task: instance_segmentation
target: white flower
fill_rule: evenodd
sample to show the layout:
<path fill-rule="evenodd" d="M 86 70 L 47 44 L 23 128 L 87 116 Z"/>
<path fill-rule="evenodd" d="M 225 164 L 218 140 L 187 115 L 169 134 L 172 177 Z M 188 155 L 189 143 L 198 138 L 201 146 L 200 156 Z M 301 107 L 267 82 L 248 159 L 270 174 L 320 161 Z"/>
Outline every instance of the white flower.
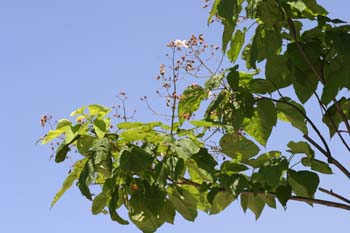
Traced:
<path fill-rule="evenodd" d="M 188 47 L 187 43 L 186 45 L 186 40 L 175 40 L 174 43 L 175 46 L 180 48 L 181 47 L 189 48 Z"/>

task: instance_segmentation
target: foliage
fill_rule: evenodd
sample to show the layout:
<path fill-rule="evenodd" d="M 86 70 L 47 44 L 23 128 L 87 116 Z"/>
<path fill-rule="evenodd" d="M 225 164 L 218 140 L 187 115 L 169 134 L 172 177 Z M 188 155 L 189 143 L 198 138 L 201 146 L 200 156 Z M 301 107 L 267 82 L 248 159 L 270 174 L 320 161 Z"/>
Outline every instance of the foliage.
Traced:
<path fill-rule="evenodd" d="M 346 148 L 350 151 L 347 143 L 350 131 L 349 119 L 350 100 L 347 95 L 350 87 L 349 71 L 350 63 L 350 25 L 342 20 L 327 18 L 327 11 L 314 0 L 214 0 L 208 22 L 217 21 L 223 24 L 222 49 L 234 66 L 229 69 L 212 71 L 201 59 L 198 47 L 204 45 L 203 36 L 193 37 L 188 41 L 173 41 L 168 45 L 174 54 L 186 50 L 193 60 L 184 57 L 170 67 L 172 75 L 169 79 L 165 78 L 165 69 L 163 64 L 160 72 L 162 80 L 168 80 L 164 86 L 168 89 L 167 104 L 171 110 L 171 125 L 160 122 L 130 122 L 125 115 L 116 127 L 109 117 L 110 109 L 99 105 L 92 105 L 75 110 L 70 116 L 77 118 L 75 123 L 65 119 L 58 122 L 56 129 L 50 130 L 43 140 L 43 144 L 62 136 L 54 158 L 57 163 L 64 162 L 73 147 L 81 156 L 52 202 L 52 207 L 66 190 L 76 181 L 81 193 L 92 202 L 92 214 L 108 212 L 112 220 L 122 224 L 132 222 L 144 232 L 154 232 L 164 223 L 173 223 L 177 212 L 186 220 L 194 221 L 200 210 L 210 214 L 218 214 L 233 202 L 239 199 L 243 210 L 251 210 L 258 219 L 265 206 L 276 208 L 276 200 L 285 208 L 290 200 L 306 202 L 311 205 L 318 204 L 350 210 L 349 200 L 333 192 L 319 187 L 321 174 L 333 174 L 332 169 L 337 169 L 350 179 L 350 172 L 332 153 L 327 138 L 339 137 Z M 304 137 L 298 141 L 290 141 L 284 151 L 266 151 L 265 147 L 273 129 L 281 121 L 287 122 Z M 210 76 L 203 85 L 193 84 L 184 89 L 181 95 L 177 93 L 177 83 L 180 70 L 193 74 L 201 68 L 207 69 Z M 310 118 L 311 108 L 307 109 L 305 104 L 311 100 L 321 108 L 322 123 L 315 123 L 315 116 Z M 318 190 L 340 199 L 341 203 L 315 199 Z M 117 210 L 122 207 L 127 208 L 129 221 L 119 215 Z M 247 67 L 241 71 L 235 62 L 240 55 Z M 90 189 L 92 184 L 99 184 L 101 190 L 94 195 Z M 220 144 L 216 146 L 207 145 L 209 137 Z M 319 127 L 328 127 L 329 135 L 322 134 Z M 200 110 L 204 111 L 203 117 L 195 117 Z M 199 62 L 198 68 L 194 67 L 194 61 Z M 248 32 L 256 30 L 250 38 Z"/>

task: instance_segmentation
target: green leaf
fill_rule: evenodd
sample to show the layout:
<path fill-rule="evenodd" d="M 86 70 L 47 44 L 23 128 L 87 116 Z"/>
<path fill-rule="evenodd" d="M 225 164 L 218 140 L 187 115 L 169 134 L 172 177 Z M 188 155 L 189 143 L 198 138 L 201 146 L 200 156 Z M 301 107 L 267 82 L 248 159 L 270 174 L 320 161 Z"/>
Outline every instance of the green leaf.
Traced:
<path fill-rule="evenodd" d="M 174 224 L 174 220 L 176 213 L 176 211 L 173 205 L 169 200 L 170 199 L 166 199 L 164 206 L 159 215 L 162 218 L 167 222 L 171 224 Z"/>
<path fill-rule="evenodd" d="M 101 139 L 102 138 L 103 138 L 107 131 L 107 125 L 105 121 L 101 119 L 97 118 L 93 121 L 93 126 L 97 136 Z"/>
<path fill-rule="evenodd" d="M 274 87 L 274 89 L 279 89 L 284 88 L 290 85 L 291 85 L 291 74 L 292 74 L 288 64 L 288 60 L 286 56 L 280 55 L 273 55 L 275 56 L 270 56 L 267 60 L 265 68 L 266 69 L 265 73 L 266 77 L 266 80 L 270 82 Z"/>
<path fill-rule="evenodd" d="M 122 225 L 126 225 L 130 223 L 129 222 L 120 217 L 116 210 L 117 209 L 117 205 L 119 198 L 119 191 L 117 187 L 112 194 L 112 197 L 109 203 L 108 210 L 109 208 L 109 213 L 112 220 L 117 222 Z"/>
<path fill-rule="evenodd" d="M 133 146 L 131 150 L 132 151 L 125 150 L 121 153 L 120 160 L 120 168 L 125 169 L 123 170 L 138 172 L 142 172 L 146 171 L 152 167 L 153 160 L 152 156 L 142 149 L 136 146 Z"/>
<path fill-rule="evenodd" d="M 203 148 L 201 148 L 199 152 L 193 155 L 190 159 L 186 161 L 186 165 L 189 169 L 189 173 L 191 177 L 191 179 L 195 182 L 201 183 L 205 180 L 210 182 L 214 182 L 215 172 L 216 172 L 215 167 L 217 164 L 216 160 L 208 153 L 207 149 Z"/>
<path fill-rule="evenodd" d="M 215 1 L 212 6 L 208 19 L 208 26 L 214 16 L 216 15 L 218 10 L 217 8 L 219 4 L 221 1 L 222 0 L 215 0 Z"/>
<path fill-rule="evenodd" d="M 51 204 L 50 208 L 52 208 L 63 195 L 72 185 L 75 180 L 79 177 L 82 170 L 84 166 L 84 161 L 85 163 L 86 159 L 84 159 L 76 162 L 73 167 L 73 170 L 68 176 L 65 180 L 61 188 L 56 194 Z"/>
<path fill-rule="evenodd" d="M 290 99 L 285 97 L 285 98 L 280 99 L 276 106 L 278 114 L 279 119 L 287 121 L 291 123 L 295 128 L 299 129 L 302 133 L 307 135 L 308 133 L 308 129 L 307 129 L 305 120 L 304 115 L 306 115 L 304 108 L 299 104 Z"/>
<path fill-rule="evenodd" d="M 275 197 L 271 195 L 267 194 L 266 195 L 264 194 L 258 194 L 259 197 L 271 208 L 277 209 L 276 208 L 276 204 Z"/>
<path fill-rule="evenodd" d="M 237 135 L 225 134 L 220 140 L 220 145 L 223 153 L 231 157 L 232 158 L 240 160 L 238 161 L 246 160 L 251 157 L 255 156 L 259 151 L 259 147 L 258 147 L 250 140 L 241 135 Z"/>
<path fill-rule="evenodd" d="M 192 85 L 188 87 L 187 87 L 183 93 L 180 99 L 178 106 L 178 116 L 180 124 L 181 124 L 186 120 L 190 119 L 190 118 L 195 111 L 199 108 L 200 104 L 207 96 L 204 90 L 201 86 L 197 85 Z"/>
<path fill-rule="evenodd" d="M 72 112 L 70 115 L 72 117 L 76 115 L 82 115 L 84 112 L 86 108 L 85 106 L 82 107 Z"/>
<path fill-rule="evenodd" d="M 122 122 L 117 125 L 117 128 L 122 129 L 129 129 L 134 128 L 145 127 L 149 129 L 151 129 L 162 125 L 162 123 L 160 122 L 151 122 L 147 123 L 141 122 Z"/>
<path fill-rule="evenodd" d="M 67 144 L 63 142 L 63 143 L 60 144 L 56 151 L 55 162 L 58 163 L 63 162 L 65 159 L 67 155 L 67 154 L 70 150 L 69 144 L 68 146 Z"/>
<path fill-rule="evenodd" d="M 248 166 L 247 168 L 245 165 L 230 161 L 226 161 L 222 163 L 220 168 L 221 172 L 223 172 L 229 175 L 240 173 L 240 172 L 248 170 Z"/>
<path fill-rule="evenodd" d="M 94 138 L 91 136 L 82 136 L 77 139 L 77 148 L 79 153 L 85 156 L 86 156 L 90 153 L 89 152 L 93 145 Z"/>
<path fill-rule="evenodd" d="M 59 129 L 61 129 L 68 126 L 68 127 L 72 127 L 72 122 L 70 120 L 66 119 L 60 119 L 57 123 L 56 130 Z"/>
<path fill-rule="evenodd" d="M 226 78 L 226 79 L 232 90 L 237 90 L 239 85 L 240 74 L 237 69 L 238 69 L 238 65 L 236 65 L 232 67 L 229 70 L 229 72 Z"/>
<path fill-rule="evenodd" d="M 92 200 L 92 196 L 90 190 L 89 191 L 89 186 L 94 179 L 94 168 L 91 159 L 87 160 L 81 173 L 80 174 L 77 185 L 79 188 L 81 192 L 87 199 Z"/>
<path fill-rule="evenodd" d="M 272 151 L 259 155 L 257 159 L 251 159 L 247 161 L 245 161 L 245 164 L 252 166 L 254 168 L 258 168 L 270 163 L 273 160 L 281 157 L 281 152 L 277 151 Z"/>
<path fill-rule="evenodd" d="M 99 116 L 97 117 L 102 118 L 106 115 L 111 111 L 110 109 L 104 106 L 95 104 L 91 104 L 93 105 L 89 105 L 88 108 L 89 112 L 91 116 Z"/>
<path fill-rule="evenodd" d="M 212 206 L 210 210 L 210 215 L 218 214 L 228 207 L 235 199 L 234 195 L 231 193 L 227 191 L 221 191 L 216 194 L 213 200 L 213 202 Z"/>
<path fill-rule="evenodd" d="M 287 146 L 290 148 L 290 152 L 293 154 L 303 154 L 307 155 L 308 158 L 314 158 L 314 152 L 313 150 L 308 143 L 302 141 L 296 142 L 292 141 L 290 142 L 289 142 Z"/>
<path fill-rule="evenodd" d="M 224 30 L 222 40 L 222 51 L 225 52 L 228 44 L 230 41 L 232 37 L 232 32 L 233 34 L 238 18 L 239 14 L 242 8 L 241 7 L 237 2 L 237 0 L 222 0 L 218 3 L 217 8 L 217 13 L 219 17 L 221 17 L 222 22 L 224 26 Z"/>
<path fill-rule="evenodd" d="M 328 166 L 330 165 L 322 161 L 315 159 L 307 158 L 303 158 L 302 162 L 303 161 L 305 161 L 306 159 L 306 164 L 303 162 L 304 167 L 305 166 L 310 166 L 313 171 L 316 171 L 325 174 L 333 174 L 332 169 Z"/>
<path fill-rule="evenodd" d="M 261 144 L 265 146 L 270 135 L 273 127 L 276 125 L 277 121 L 277 114 L 275 106 L 273 102 L 269 100 L 264 99 L 259 101 L 258 100 L 256 111 L 253 117 L 245 119 L 243 125 L 244 125 L 244 129 L 249 135 L 253 137 Z"/>
<path fill-rule="evenodd" d="M 265 79 L 261 79 L 257 78 L 259 79 L 252 79 L 249 83 L 249 88 L 253 93 L 262 94 L 273 93 L 276 89 L 272 83 L 271 81 Z"/>
<path fill-rule="evenodd" d="M 322 119 L 324 123 L 328 126 L 329 130 L 330 136 L 333 137 L 339 127 L 339 125 L 343 122 L 343 118 L 337 109 L 336 104 L 332 104 L 327 110 Z M 342 109 L 345 116 L 349 119 L 350 117 L 350 100 L 345 98 L 346 97 L 342 97 L 341 99 L 337 101 L 339 105 Z"/>
<path fill-rule="evenodd" d="M 92 148 L 95 154 L 94 160 L 95 164 L 100 164 L 110 156 L 110 150 L 111 150 L 109 141 L 107 138 L 104 138 L 100 139 L 95 139 L 93 143 L 93 148 Z"/>
<path fill-rule="evenodd" d="M 194 143 L 192 139 L 188 138 L 184 138 L 184 139 L 177 140 L 173 143 L 172 144 L 171 143 L 172 147 L 179 157 L 185 160 L 186 160 L 192 156 L 192 155 L 197 153 L 200 151 L 200 147 Z"/>
<path fill-rule="evenodd" d="M 104 193 L 103 192 L 101 193 L 95 197 L 92 203 L 92 212 L 95 216 L 96 215 L 102 212 L 105 207 L 106 206 L 108 202 L 110 197 Z"/>
<path fill-rule="evenodd" d="M 65 128 L 63 127 L 55 130 L 50 130 L 44 138 L 43 137 L 42 144 L 45 144 L 60 136 L 65 132 Z"/>
<path fill-rule="evenodd" d="M 317 88 L 319 82 L 316 78 L 313 72 L 310 70 L 306 72 L 301 72 L 296 69 L 295 69 L 293 73 L 292 80 L 293 86 L 295 90 L 295 92 L 298 98 L 302 103 L 306 103 L 311 97 L 315 92 Z"/>
<path fill-rule="evenodd" d="M 277 2 L 269 0 L 262 1 L 258 0 L 259 1 L 253 0 L 255 1 L 251 1 L 250 5 L 253 5 L 253 11 L 257 9 L 257 15 L 254 15 L 253 18 L 259 18 L 264 24 L 267 28 L 272 29 L 279 30 L 275 27 L 279 24 L 277 23 L 284 20 L 284 15 L 282 11 L 280 9 Z"/>
<path fill-rule="evenodd" d="M 286 205 L 288 201 L 292 195 L 292 188 L 288 185 L 280 185 L 276 190 L 276 196 L 283 207 L 286 207 Z"/>
<path fill-rule="evenodd" d="M 244 211 L 248 208 L 255 214 L 256 219 L 258 219 L 260 216 L 265 206 L 265 201 L 259 196 L 261 195 L 256 195 L 252 193 L 242 193 L 241 196 L 241 204 Z"/>
<path fill-rule="evenodd" d="M 238 55 L 239 55 L 245 40 L 245 30 L 243 33 L 241 30 L 237 30 L 231 40 L 230 47 L 230 48 L 227 52 L 227 56 L 231 62 L 231 63 L 235 63 L 236 59 L 237 61 Z"/>
<path fill-rule="evenodd" d="M 279 184 L 285 171 L 288 169 L 288 163 L 285 159 L 280 161 L 273 161 L 272 164 L 267 165 L 260 168 L 257 174 L 257 178 L 260 182 L 266 186 L 274 188 L 275 187 Z"/>
<path fill-rule="evenodd" d="M 298 43 L 300 44 L 293 43 L 289 44 L 287 50 L 286 54 L 288 58 L 290 65 L 292 73 L 292 82 L 296 93 L 299 100 L 304 104 L 314 93 L 320 80 L 318 80 L 309 64 L 305 61 L 304 54 L 308 59 L 308 60 L 312 65 L 313 69 L 320 70 L 321 62 L 320 58 L 322 54 L 322 47 L 319 41 L 314 40 L 306 43 Z M 302 55 L 300 51 L 300 46 L 303 51 L 304 55 Z"/>
<path fill-rule="evenodd" d="M 221 74 L 216 74 L 211 76 L 205 83 L 204 85 L 207 89 L 211 90 L 219 88 L 221 84 L 223 79 L 225 78 L 224 73 L 219 73 Z"/>
<path fill-rule="evenodd" d="M 212 122 L 204 120 L 193 120 L 189 121 L 189 123 L 196 127 L 223 127 L 221 126 L 223 125 Z"/>
<path fill-rule="evenodd" d="M 262 24 L 260 24 L 256 29 L 256 31 L 249 51 L 250 53 L 249 59 L 250 66 L 256 69 L 256 62 L 260 62 L 270 57 L 275 55 L 280 49 L 282 45 L 282 39 L 279 30 L 266 28 L 266 26 Z"/>
<path fill-rule="evenodd" d="M 187 220 L 190 221 L 194 221 L 198 214 L 197 211 L 197 202 L 193 196 L 187 191 L 186 190 L 182 190 L 182 194 L 174 188 L 173 187 L 169 187 L 167 191 L 168 193 L 170 202 L 174 205 L 175 209 Z"/>
<path fill-rule="evenodd" d="M 299 171 L 297 172 L 289 168 L 288 173 L 288 181 L 292 188 L 294 193 L 299 196 L 313 198 L 319 184 L 319 178 L 317 174 L 309 171 Z"/>
<path fill-rule="evenodd" d="M 214 175 L 215 171 L 216 171 L 215 168 L 218 164 L 217 162 L 208 151 L 206 148 L 200 148 L 199 152 L 195 154 L 190 158 L 192 159 L 196 162 L 197 166 L 202 169 L 213 175 Z"/>

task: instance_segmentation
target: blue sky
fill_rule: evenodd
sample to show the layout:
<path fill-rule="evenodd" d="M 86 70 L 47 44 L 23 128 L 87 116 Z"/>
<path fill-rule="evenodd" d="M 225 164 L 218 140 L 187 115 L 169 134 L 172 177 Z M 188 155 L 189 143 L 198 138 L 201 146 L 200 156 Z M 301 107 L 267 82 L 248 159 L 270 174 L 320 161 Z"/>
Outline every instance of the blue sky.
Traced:
<path fill-rule="evenodd" d="M 158 85 L 154 78 L 158 71 L 160 64 L 165 62 L 166 43 L 173 39 L 186 39 L 192 34 L 204 33 L 209 41 L 220 44 L 221 30 L 216 26 L 206 27 L 207 10 L 201 8 L 202 1 L 177 0 L 133 1 L 99 0 L 62 0 L 58 1 L 36 0 L 1 0 L 0 5 L 0 103 L 2 110 L 0 117 L 3 130 L 0 136 L 2 159 L 2 189 L 0 193 L 1 206 L 0 217 L 0 228 L 2 232 L 105 232 L 139 232 L 134 226 L 120 226 L 103 215 L 93 216 L 90 212 L 90 202 L 84 199 L 74 186 L 51 211 L 49 207 L 52 197 L 59 188 L 70 167 L 69 163 L 57 165 L 49 161 L 50 150 L 48 146 L 35 145 L 35 140 L 45 133 L 39 122 L 41 115 L 49 113 L 58 119 L 68 116 L 71 111 L 83 105 L 98 103 L 110 106 L 117 103 L 116 95 L 121 91 L 125 91 L 129 94 L 128 108 L 138 108 L 136 118 L 140 120 L 151 120 L 150 114 L 139 100 L 140 96 L 153 94 Z M 248 232 L 305 232 L 309 230 L 316 232 L 341 232 L 350 227 L 349 214 L 345 211 L 315 206 L 313 209 L 302 203 L 291 203 L 286 213 L 281 207 L 277 210 L 266 209 L 258 222 L 251 213 L 244 214 L 236 202 L 224 212 L 215 216 L 200 215 L 195 223 L 186 222 L 178 215 L 175 225 L 165 225 L 157 232 L 199 232 L 203 233 L 216 232 L 225 233 L 244 230 Z M 324 1 L 332 16 L 349 20 L 348 10 L 350 5 L 347 1 L 338 0 Z M 325 183 L 349 193 L 349 187 L 343 187 L 349 181 L 339 176 L 339 181 L 335 182 L 327 177 Z M 273 142 L 279 144 L 278 137 L 274 137 Z"/>

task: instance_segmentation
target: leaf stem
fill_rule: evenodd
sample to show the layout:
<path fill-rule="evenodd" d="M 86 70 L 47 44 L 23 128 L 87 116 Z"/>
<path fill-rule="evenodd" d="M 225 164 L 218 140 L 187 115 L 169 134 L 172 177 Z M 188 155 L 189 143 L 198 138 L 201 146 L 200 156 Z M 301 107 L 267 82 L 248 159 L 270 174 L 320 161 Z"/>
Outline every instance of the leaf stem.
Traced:
<path fill-rule="evenodd" d="M 175 67 L 175 53 L 176 49 L 174 48 L 173 47 L 172 62 L 173 80 L 173 94 L 172 92 L 173 103 L 171 107 L 172 108 L 171 123 L 171 129 L 170 134 L 173 139 L 174 133 L 174 129 L 175 113 L 177 101 L 177 94 L 176 79 L 177 77 Z"/>

